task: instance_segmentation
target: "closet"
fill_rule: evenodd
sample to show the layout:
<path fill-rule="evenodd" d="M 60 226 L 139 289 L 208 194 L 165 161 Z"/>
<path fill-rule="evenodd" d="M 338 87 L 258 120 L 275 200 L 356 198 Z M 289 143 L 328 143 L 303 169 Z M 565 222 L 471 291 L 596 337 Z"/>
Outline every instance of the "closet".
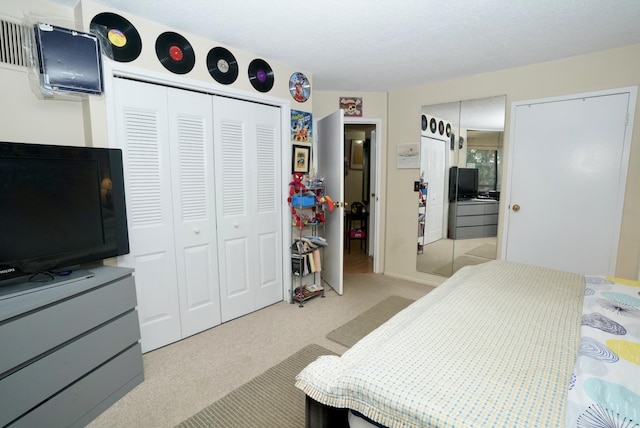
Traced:
<path fill-rule="evenodd" d="M 152 350 L 282 300 L 282 268 L 280 150 L 281 143 L 280 108 L 186 90 L 119 78 L 114 78 L 115 141 L 111 144 L 123 150 L 131 253 L 118 259 L 118 265 L 135 268 L 136 285 L 143 352 Z"/>

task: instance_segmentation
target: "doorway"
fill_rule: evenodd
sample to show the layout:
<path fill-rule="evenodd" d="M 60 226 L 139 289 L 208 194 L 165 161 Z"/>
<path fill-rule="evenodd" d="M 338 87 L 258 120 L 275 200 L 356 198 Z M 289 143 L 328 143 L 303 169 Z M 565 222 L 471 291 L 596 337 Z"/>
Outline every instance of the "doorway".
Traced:
<path fill-rule="evenodd" d="M 367 221 L 355 220 L 349 226 L 351 230 L 345 230 L 345 247 L 343 267 L 344 274 L 365 273 L 373 273 L 375 256 L 375 224 L 374 219 L 376 207 L 375 185 L 371 185 L 375 175 L 375 155 L 377 127 L 376 123 L 345 123 L 344 128 L 345 159 L 344 176 L 344 190 L 345 200 L 348 204 L 345 210 L 349 215 L 359 202 L 363 207 L 357 211 L 364 211 Z"/>

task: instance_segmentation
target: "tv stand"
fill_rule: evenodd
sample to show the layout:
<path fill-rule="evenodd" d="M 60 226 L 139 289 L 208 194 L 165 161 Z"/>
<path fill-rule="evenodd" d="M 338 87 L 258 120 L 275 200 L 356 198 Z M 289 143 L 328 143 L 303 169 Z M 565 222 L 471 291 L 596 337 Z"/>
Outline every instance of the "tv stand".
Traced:
<path fill-rule="evenodd" d="M 132 269 L 108 266 L 91 267 L 92 276 L 85 278 L 60 277 L 63 281 L 52 286 L 42 285 L 35 287 L 33 283 L 22 283 L 11 285 L 12 295 L 0 300 L 0 345 L 4 351 L 0 353 L 0 426 L 20 427 L 48 426 L 83 427 L 144 380 L 134 278 Z"/>
<path fill-rule="evenodd" d="M 465 239 L 497 236 L 498 214 L 499 202 L 491 199 L 469 199 L 451 202 L 449 206 L 449 237 L 452 239 Z"/>

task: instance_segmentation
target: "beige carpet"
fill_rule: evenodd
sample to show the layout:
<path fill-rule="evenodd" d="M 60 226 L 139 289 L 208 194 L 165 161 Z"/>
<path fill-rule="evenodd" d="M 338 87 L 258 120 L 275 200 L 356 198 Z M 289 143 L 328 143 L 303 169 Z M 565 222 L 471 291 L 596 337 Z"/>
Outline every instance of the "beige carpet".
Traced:
<path fill-rule="evenodd" d="M 496 259 L 496 244 L 489 243 L 485 243 L 465 253 L 468 255 L 489 259 Z"/>
<path fill-rule="evenodd" d="M 225 396 L 178 425 L 179 428 L 202 428 L 206 427 L 225 428 L 264 428 L 303 427 L 305 422 L 305 396 L 303 392 L 295 387 L 295 376 L 305 367 L 321 355 L 335 355 L 335 353 L 318 345 L 312 344 L 305 347 L 288 358 Z"/>
<path fill-rule="evenodd" d="M 456 272 L 460 269 L 465 266 L 471 265 L 475 265 L 487 262 L 487 259 L 477 257 L 462 255 L 463 256 L 456 257 L 453 262 L 453 272 L 452 269 L 452 264 L 448 263 L 445 265 L 437 269 L 434 273 L 435 274 L 443 276 L 450 276 Z"/>
<path fill-rule="evenodd" d="M 328 333 L 326 337 L 330 340 L 348 347 L 352 346 L 363 337 L 374 330 L 397 313 L 415 301 L 399 296 L 390 296 L 370 309 L 338 328 Z"/>

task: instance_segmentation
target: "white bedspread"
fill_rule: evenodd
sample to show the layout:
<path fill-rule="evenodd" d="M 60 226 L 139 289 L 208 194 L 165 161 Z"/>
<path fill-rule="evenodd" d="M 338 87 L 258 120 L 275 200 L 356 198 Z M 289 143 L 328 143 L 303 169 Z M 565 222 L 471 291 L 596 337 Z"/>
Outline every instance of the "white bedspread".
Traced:
<path fill-rule="evenodd" d="M 306 367 L 297 377 L 296 386 L 316 401 L 333 407 L 353 409 L 388 427 L 557 427 L 564 426 L 566 395 L 580 339 L 580 324 L 584 291 L 584 276 L 501 261 L 492 262 L 464 268 L 436 289 L 401 312 L 339 357 L 325 355 Z"/>

